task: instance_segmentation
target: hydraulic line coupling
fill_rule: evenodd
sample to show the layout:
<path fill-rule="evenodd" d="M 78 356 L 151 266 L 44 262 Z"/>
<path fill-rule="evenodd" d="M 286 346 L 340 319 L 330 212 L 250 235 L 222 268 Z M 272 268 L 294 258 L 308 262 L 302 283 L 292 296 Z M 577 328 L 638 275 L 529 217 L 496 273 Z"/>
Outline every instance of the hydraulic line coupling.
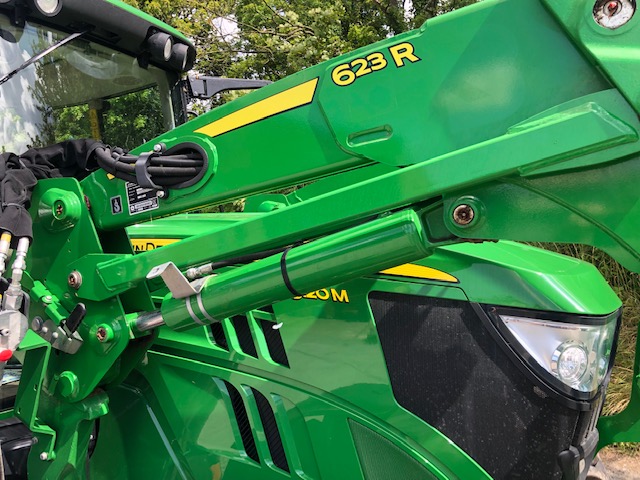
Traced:
<path fill-rule="evenodd" d="M 11 281 L 2 297 L 0 313 L 0 379 L 7 362 L 11 357 L 26 334 L 28 327 L 28 321 L 23 311 L 25 306 L 25 295 L 21 286 L 22 277 L 26 266 L 25 260 L 29 245 L 29 238 L 23 237 L 18 240 L 12 271 Z M 5 262 L 9 255 L 9 247 L 11 243 L 11 235 L 5 231 L 0 237 L 0 267 L 3 274 L 6 267 Z"/>

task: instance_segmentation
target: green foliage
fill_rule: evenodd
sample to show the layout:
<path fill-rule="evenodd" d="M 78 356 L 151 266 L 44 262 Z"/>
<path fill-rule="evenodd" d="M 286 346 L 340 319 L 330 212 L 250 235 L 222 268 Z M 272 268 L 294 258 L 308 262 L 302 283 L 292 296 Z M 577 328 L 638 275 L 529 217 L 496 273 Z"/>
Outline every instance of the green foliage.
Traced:
<path fill-rule="evenodd" d="M 259 78 L 276 80 L 341 54 L 397 34 L 420 25 L 429 18 L 478 1 L 474 0 L 414 0 L 409 9 L 407 0 L 300 0 L 293 2 L 281 0 L 124 0 L 181 30 L 193 40 L 198 50 L 196 70 L 203 74 L 243 78 Z"/>
<path fill-rule="evenodd" d="M 156 87 L 131 93 L 110 101 L 108 110 L 103 114 L 104 122 L 104 140 L 108 143 L 131 149 L 153 138 L 164 131 L 164 127 L 161 113 L 160 96 Z"/>
<path fill-rule="evenodd" d="M 144 11 L 176 28 L 189 37 L 194 43 L 198 51 L 196 70 L 204 74 L 222 76 L 226 73 L 235 60 L 237 54 L 234 50 L 235 46 L 234 42 L 226 40 L 219 26 L 221 19 L 231 16 L 234 11 L 236 2 L 232 0 L 124 0 L 129 4 Z"/>
<path fill-rule="evenodd" d="M 428 19 L 469 5 L 477 2 L 479 0 L 413 0 L 412 5 L 412 18 L 411 23 L 414 28 L 418 27 Z"/>
<path fill-rule="evenodd" d="M 407 29 L 402 1 L 379 2 L 374 0 L 360 1 L 336 0 L 307 0 L 291 4 L 284 0 L 256 1 L 240 0 L 234 12 L 239 31 L 237 42 L 241 54 L 228 73 L 232 76 L 257 76 L 261 78 L 278 79 L 307 67 L 332 58 L 340 54 L 402 32 Z"/>
<path fill-rule="evenodd" d="M 129 149 L 134 148 L 164 131 L 161 112 L 160 97 L 156 87 L 130 93 L 107 101 L 102 115 L 102 140 L 107 143 Z M 33 147 L 42 146 L 70 139 L 93 137 L 89 118 L 89 108 L 87 104 L 50 109 L 44 112 L 45 123 L 41 129 L 41 136 L 31 141 Z"/>

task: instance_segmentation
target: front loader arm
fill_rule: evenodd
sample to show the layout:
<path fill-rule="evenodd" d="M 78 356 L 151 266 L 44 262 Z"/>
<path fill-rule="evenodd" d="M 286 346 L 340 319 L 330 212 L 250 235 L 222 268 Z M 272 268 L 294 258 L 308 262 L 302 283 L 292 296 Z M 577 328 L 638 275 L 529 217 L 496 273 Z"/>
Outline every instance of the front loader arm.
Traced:
<path fill-rule="evenodd" d="M 36 433 L 40 441 L 32 448 L 31 469 L 43 478 L 56 478 L 71 470 L 81 472 L 91 422 L 108 411 L 108 390 L 137 365 L 149 343 L 148 331 L 164 323 L 180 331 L 429 255 L 434 247 L 468 239 L 504 239 L 587 243 L 607 251 L 633 271 L 640 272 L 640 243 L 637 190 L 640 173 L 639 60 L 628 52 L 640 37 L 640 15 L 634 17 L 618 36 L 593 23 L 593 0 L 572 1 L 571 9 L 558 0 L 487 1 L 426 23 L 422 28 L 362 49 L 306 70 L 221 107 L 140 147 L 136 152 L 198 150 L 207 167 L 183 188 L 140 189 L 137 184 L 148 185 L 144 162 L 135 168 L 136 181 L 124 182 L 98 170 L 79 184 L 71 178 L 40 181 L 33 196 L 34 241 L 29 258 L 31 318 L 39 318 L 26 340 L 25 368 L 36 381 L 22 384 L 16 412 Z M 336 178 L 358 168 L 364 179 L 291 206 L 275 205 L 263 215 L 244 214 L 244 221 L 133 257 L 124 228 L 141 221 L 332 176 Z M 272 252 L 255 262 L 189 283 L 179 270 L 266 251 Z M 160 275 L 171 290 L 156 312 L 144 280 Z M 57 330 L 81 302 L 87 312 L 77 328 L 80 345 L 65 330 Z"/>

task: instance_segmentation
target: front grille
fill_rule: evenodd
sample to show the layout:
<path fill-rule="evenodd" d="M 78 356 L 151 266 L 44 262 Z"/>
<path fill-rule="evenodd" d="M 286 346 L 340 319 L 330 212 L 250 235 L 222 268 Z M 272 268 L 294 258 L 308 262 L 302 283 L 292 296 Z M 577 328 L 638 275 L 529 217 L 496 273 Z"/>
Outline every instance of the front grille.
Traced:
<path fill-rule="evenodd" d="M 561 405 L 528 380 L 491 336 L 469 302 L 380 292 L 372 292 L 369 297 L 395 397 L 399 404 L 442 432 L 465 451 L 496 479 L 560 479 L 562 475 L 557 463 L 558 454 L 569 447 L 578 433 L 585 434 L 592 416 Z"/>

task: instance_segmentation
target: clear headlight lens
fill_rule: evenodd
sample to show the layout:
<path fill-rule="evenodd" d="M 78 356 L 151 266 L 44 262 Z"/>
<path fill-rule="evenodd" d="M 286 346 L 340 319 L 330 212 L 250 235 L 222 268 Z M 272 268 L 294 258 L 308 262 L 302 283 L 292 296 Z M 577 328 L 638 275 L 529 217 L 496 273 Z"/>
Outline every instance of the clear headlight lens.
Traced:
<path fill-rule="evenodd" d="M 553 320 L 530 318 L 497 312 L 506 328 L 526 352 L 540 367 L 567 386 L 580 392 L 595 392 L 602 383 L 608 371 L 617 327 L 617 314 L 588 320 L 589 324 L 573 323 Z"/>

